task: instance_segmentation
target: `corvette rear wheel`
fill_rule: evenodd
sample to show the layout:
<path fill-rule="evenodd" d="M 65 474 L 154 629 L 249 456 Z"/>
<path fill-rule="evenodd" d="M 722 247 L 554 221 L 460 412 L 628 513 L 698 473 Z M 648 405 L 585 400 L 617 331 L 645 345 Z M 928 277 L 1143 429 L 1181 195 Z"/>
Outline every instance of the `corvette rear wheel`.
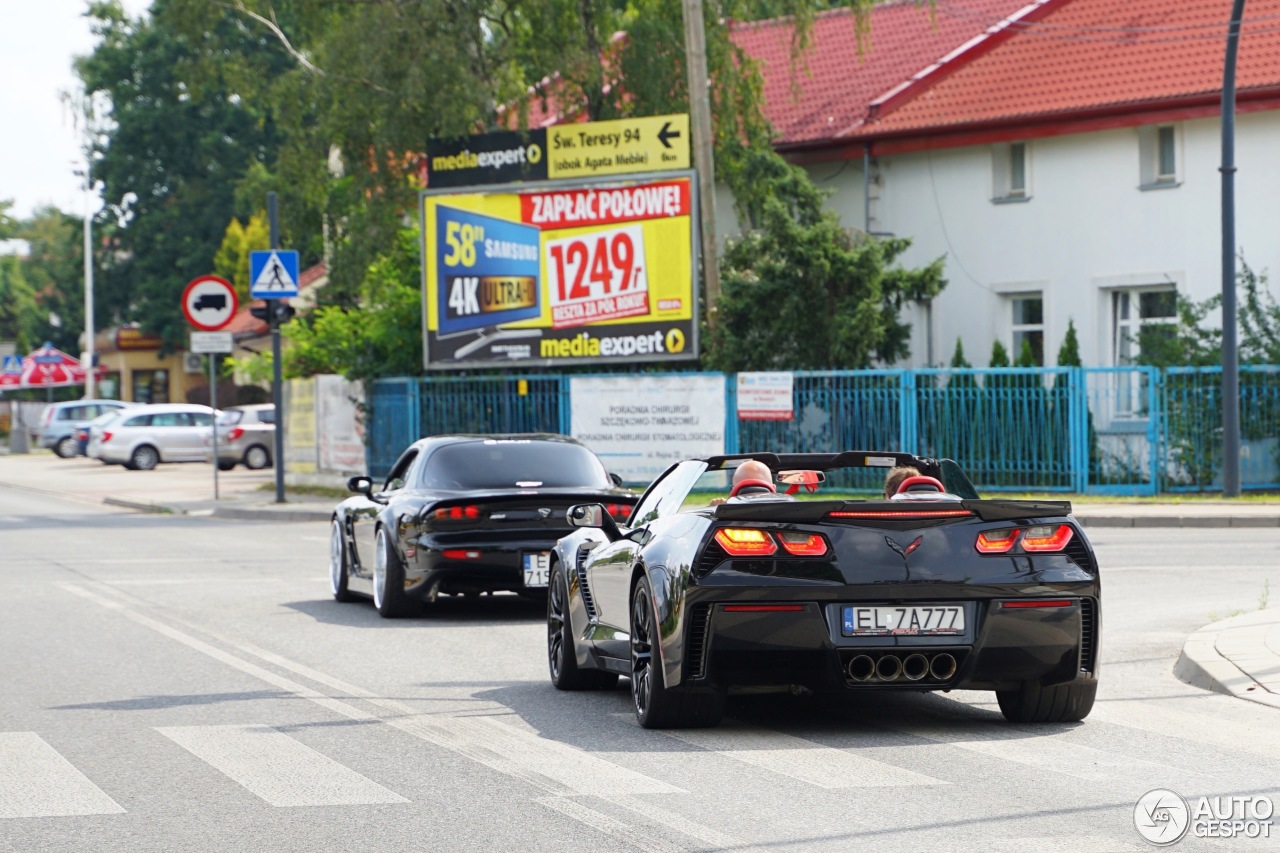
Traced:
<path fill-rule="evenodd" d="M 1046 686 L 1033 682 L 1023 682 L 1018 689 L 995 692 L 1002 713 L 1009 722 L 1024 723 L 1056 723 L 1081 721 L 1090 713 L 1096 697 L 1097 680 Z"/>
<path fill-rule="evenodd" d="M 572 691 L 598 689 L 610 689 L 616 686 L 618 678 L 617 674 L 596 670 L 578 668 L 576 651 L 569 619 L 567 578 L 558 562 L 553 568 L 547 595 L 548 664 L 552 683 L 559 690 Z"/>
<path fill-rule="evenodd" d="M 335 518 L 331 526 L 330 573 L 331 593 L 337 602 L 351 602 L 354 597 L 348 589 L 349 570 L 345 538 L 341 522 Z"/>
<path fill-rule="evenodd" d="M 373 586 L 375 608 L 383 618 L 396 618 L 406 615 L 409 609 L 409 602 L 404 592 L 404 569 L 398 554 L 396 553 L 385 528 L 380 527 L 376 533 L 375 560 Z"/>
<path fill-rule="evenodd" d="M 717 726 L 723 716 L 724 696 L 720 691 L 691 692 L 687 690 L 670 690 L 665 685 L 657 649 L 660 641 L 654 614 L 652 589 L 648 578 L 642 576 L 633 588 L 631 602 L 631 691 L 638 722 L 645 728 L 684 728 Z"/>

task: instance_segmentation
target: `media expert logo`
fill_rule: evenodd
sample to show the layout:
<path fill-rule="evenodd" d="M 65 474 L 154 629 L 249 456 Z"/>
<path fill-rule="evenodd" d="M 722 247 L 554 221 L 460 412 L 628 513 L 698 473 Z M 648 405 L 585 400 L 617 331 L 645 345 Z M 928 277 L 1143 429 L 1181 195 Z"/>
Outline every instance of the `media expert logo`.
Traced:
<path fill-rule="evenodd" d="M 1274 805 L 1266 795 L 1199 797 L 1190 804 L 1178 794 L 1168 789 L 1155 789 L 1143 795 L 1134 807 L 1134 826 L 1144 839 L 1158 846 L 1172 845 L 1188 834 L 1198 838 L 1270 838 Z"/>
<path fill-rule="evenodd" d="M 539 353 L 542 358 L 580 358 L 625 357 L 635 355 L 651 355 L 665 353 L 677 354 L 684 351 L 686 343 L 684 332 L 680 328 L 672 327 L 664 333 L 660 330 L 645 334 L 609 336 L 594 336 L 587 332 L 582 332 L 571 338 L 542 338 Z"/>
<path fill-rule="evenodd" d="M 431 168 L 433 172 L 440 172 L 473 169 L 500 169 L 510 166 L 540 163 L 542 156 L 542 147 L 535 143 L 502 150 L 480 152 L 476 153 L 466 149 L 453 155 L 440 155 L 431 158 Z"/>

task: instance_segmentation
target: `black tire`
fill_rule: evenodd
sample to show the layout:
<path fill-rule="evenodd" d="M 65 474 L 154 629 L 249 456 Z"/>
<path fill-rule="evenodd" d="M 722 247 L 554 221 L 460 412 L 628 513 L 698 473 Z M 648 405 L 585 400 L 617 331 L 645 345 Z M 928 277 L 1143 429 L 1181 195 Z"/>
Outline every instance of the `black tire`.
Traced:
<path fill-rule="evenodd" d="M 650 729 L 708 727 L 718 725 L 723 715 L 725 694 L 716 690 L 694 691 L 667 688 L 659 668 L 658 646 L 659 641 L 650 583 L 647 577 L 642 576 L 633 587 L 631 599 L 631 692 L 638 722 L 642 727 Z"/>
<path fill-rule="evenodd" d="M 152 470 L 160 463 L 160 457 L 158 451 L 152 446 L 143 444 L 134 449 L 126 466 L 132 470 Z"/>
<path fill-rule="evenodd" d="M 237 463 L 233 461 L 219 460 L 217 464 L 220 471 L 229 471 L 235 468 Z"/>
<path fill-rule="evenodd" d="M 335 600 L 343 603 L 353 601 L 355 597 L 348 589 L 349 567 L 345 537 L 341 522 L 336 518 L 332 521 L 331 530 L 330 553 L 330 578 L 331 592 Z"/>
<path fill-rule="evenodd" d="M 1018 723 L 1059 723 L 1080 721 L 1090 713 L 1096 697 L 1097 680 L 1088 680 L 1044 687 L 1035 682 L 1023 682 L 1018 689 L 995 692 L 1002 713 L 1008 721 Z"/>
<path fill-rule="evenodd" d="M 374 584 L 374 606 L 383 618 L 396 618 L 406 615 L 410 609 L 410 602 L 404 592 L 404 582 L 405 578 L 403 565 L 384 527 L 379 527 L 376 534 Z"/>
<path fill-rule="evenodd" d="M 57 441 L 53 448 L 54 454 L 61 458 L 70 458 L 78 455 L 78 444 L 74 436 L 65 436 Z"/>
<path fill-rule="evenodd" d="M 559 690 L 569 691 L 613 689 L 617 683 L 619 675 L 605 671 L 579 668 L 576 658 L 576 648 L 569 619 L 568 606 L 569 601 L 567 578 L 558 563 L 553 567 L 547 594 L 548 665 L 551 682 Z"/>
<path fill-rule="evenodd" d="M 246 467 L 252 470 L 260 470 L 271 466 L 272 462 L 269 451 L 264 447 L 260 445 L 253 445 L 246 450 L 243 456 L 243 462 Z"/>

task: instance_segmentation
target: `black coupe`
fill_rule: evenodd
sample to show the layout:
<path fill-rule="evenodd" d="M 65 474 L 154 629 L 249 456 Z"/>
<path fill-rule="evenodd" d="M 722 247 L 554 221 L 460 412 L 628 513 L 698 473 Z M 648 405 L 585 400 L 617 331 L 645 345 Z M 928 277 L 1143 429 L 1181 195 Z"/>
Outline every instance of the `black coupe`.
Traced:
<path fill-rule="evenodd" d="M 551 681 L 562 690 L 605 688 L 627 675 L 638 721 L 646 728 L 716 725 L 728 690 L 992 690 L 1006 719 L 1017 722 L 1077 722 L 1090 712 L 1097 690 L 1101 584 L 1095 554 L 1066 501 L 981 499 L 957 463 L 900 453 L 851 451 L 835 454 L 750 454 L 683 461 L 670 467 L 642 496 L 629 522 L 620 525 L 598 503 L 573 507 L 568 520 L 579 529 L 558 543 L 552 557 L 548 613 L 548 652 Z M 834 484 L 902 466 L 916 468 L 892 497 L 865 499 Z M 750 458 L 765 464 L 771 475 L 730 485 L 732 470 Z"/>
<path fill-rule="evenodd" d="M 403 616 L 419 602 L 434 600 L 437 595 L 511 591 L 540 598 L 546 594 L 551 549 L 559 538 L 572 531 L 565 514 L 571 505 L 599 501 L 603 511 L 625 523 L 636 499 L 589 449 L 569 437 L 550 434 L 440 435 L 414 442 L 399 458 L 377 490 L 369 476 L 352 477 L 347 486 L 356 494 L 337 506 L 331 527 L 330 582 L 334 599 L 348 601 L 358 594 L 370 597 L 383 617 Z"/>

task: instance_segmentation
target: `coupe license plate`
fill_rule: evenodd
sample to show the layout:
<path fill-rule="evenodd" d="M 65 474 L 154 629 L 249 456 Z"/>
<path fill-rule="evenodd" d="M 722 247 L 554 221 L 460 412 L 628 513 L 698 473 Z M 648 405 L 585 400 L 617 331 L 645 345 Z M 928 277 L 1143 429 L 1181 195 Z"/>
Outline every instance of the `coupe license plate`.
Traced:
<path fill-rule="evenodd" d="M 842 613 L 842 632 L 844 636 L 942 636 L 963 634 L 965 630 L 965 614 L 963 606 L 933 605 L 916 605 L 912 606 L 845 606 Z"/>
<path fill-rule="evenodd" d="M 550 552 L 537 552 L 523 554 L 523 578 L 525 587 L 547 587 L 549 580 L 549 572 Z"/>

